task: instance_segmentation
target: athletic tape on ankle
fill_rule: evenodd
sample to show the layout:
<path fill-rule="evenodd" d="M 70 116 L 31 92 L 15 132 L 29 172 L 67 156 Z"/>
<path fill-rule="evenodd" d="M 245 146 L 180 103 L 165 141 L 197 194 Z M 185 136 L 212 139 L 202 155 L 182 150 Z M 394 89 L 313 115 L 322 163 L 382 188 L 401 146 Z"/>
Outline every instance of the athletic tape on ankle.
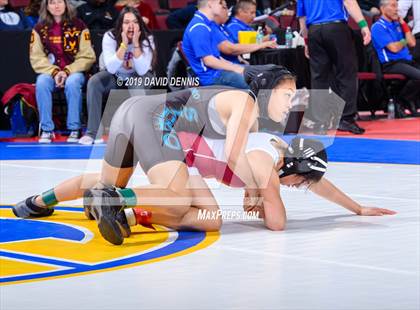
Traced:
<path fill-rule="evenodd" d="M 135 192 L 131 189 L 118 189 L 117 192 L 123 197 L 125 205 L 128 207 L 133 207 L 137 205 L 137 200 Z"/>
<path fill-rule="evenodd" d="M 46 205 L 47 207 L 52 206 L 58 203 L 57 199 L 54 192 L 54 189 L 51 189 L 47 191 L 43 193 L 42 193 L 41 197 L 43 201 Z"/>
<path fill-rule="evenodd" d="M 127 221 L 129 225 L 129 226 L 133 226 L 137 225 L 137 220 L 135 214 L 133 210 L 133 208 L 127 208 L 129 209 L 124 209 L 124 212 L 126 216 Z"/>

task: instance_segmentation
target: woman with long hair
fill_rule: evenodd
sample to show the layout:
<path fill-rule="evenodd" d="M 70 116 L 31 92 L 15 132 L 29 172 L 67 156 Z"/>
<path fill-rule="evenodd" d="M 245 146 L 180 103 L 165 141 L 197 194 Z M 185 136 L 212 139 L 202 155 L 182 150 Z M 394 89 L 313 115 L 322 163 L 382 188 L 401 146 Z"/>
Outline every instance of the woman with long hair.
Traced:
<path fill-rule="evenodd" d="M 89 79 L 87 89 L 88 123 L 86 134 L 80 139 L 79 143 L 84 144 L 93 144 L 97 135 L 101 117 L 103 96 L 112 90 L 118 88 L 117 79 L 125 83 L 130 77 L 137 77 L 152 76 L 153 67 L 155 56 L 155 48 L 152 34 L 143 21 L 137 9 L 130 7 L 126 7 L 121 12 L 116 22 L 115 28 L 105 33 L 102 42 L 102 56 L 105 69 L 97 73 Z"/>
<path fill-rule="evenodd" d="M 81 89 L 85 81 L 84 73 L 90 69 L 96 59 L 91 43 L 89 30 L 81 20 L 75 17 L 74 9 L 69 5 L 67 0 L 42 0 L 40 10 L 39 21 L 32 31 L 30 49 L 30 61 L 34 70 L 38 75 L 36 82 L 36 97 L 40 118 L 40 128 L 41 134 L 39 143 L 50 143 L 54 136 L 54 123 L 52 119 L 52 92 L 58 89 L 64 89 L 67 105 L 67 127 L 70 131 L 67 142 L 77 142 L 81 126 L 80 115 L 82 107 L 82 93 Z"/>

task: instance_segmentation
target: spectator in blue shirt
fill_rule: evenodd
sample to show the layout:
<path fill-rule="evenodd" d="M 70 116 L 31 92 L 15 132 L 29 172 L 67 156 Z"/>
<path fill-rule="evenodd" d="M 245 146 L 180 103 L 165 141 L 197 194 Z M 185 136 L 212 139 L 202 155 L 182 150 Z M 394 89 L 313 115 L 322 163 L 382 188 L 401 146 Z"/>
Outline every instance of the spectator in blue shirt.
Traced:
<path fill-rule="evenodd" d="M 236 5 L 233 13 L 234 15 L 226 26 L 227 29 L 234 41 L 234 43 L 238 43 L 238 31 L 255 31 L 250 25 L 253 21 L 256 16 L 256 5 L 255 1 L 251 0 L 240 0 Z"/>
<path fill-rule="evenodd" d="M 200 81 L 200 85 L 226 85 L 238 88 L 246 89 L 248 86 L 243 76 L 244 67 L 230 62 L 222 58 L 217 47 L 213 42 L 214 30 L 212 30 L 215 17 L 222 15 L 225 9 L 221 0 L 198 0 L 198 10 L 184 32 L 183 43 L 183 49 L 192 69 Z"/>
<path fill-rule="evenodd" d="M 420 65 L 414 62 L 408 47 L 415 47 L 416 41 L 409 27 L 405 22 L 398 14 L 398 4 L 397 0 L 381 0 L 380 7 L 382 14 L 381 18 L 372 27 L 372 33 L 373 43 L 376 50 L 384 72 L 389 73 L 402 74 L 412 81 L 407 83 L 400 93 L 399 98 L 410 110 L 412 114 L 416 114 L 416 110 L 411 100 L 416 100 L 420 93 Z M 404 117 L 403 113 L 399 116 Z"/>
<path fill-rule="evenodd" d="M 313 89 L 326 90 L 333 88 L 341 98 L 345 101 L 345 105 L 338 129 L 342 131 L 348 131 L 355 134 L 363 134 L 365 130 L 354 121 L 357 113 L 357 59 L 351 31 L 347 24 L 349 13 L 361 28 L 365 46 L 369 43 L 371 38 L 369 29 L 356 0 L 297 0 L 297 14 L 299 18 L 301 30 L 308 43 L 305 49 L 307 57 L 310 57 L 311 76 Z M 325 111 L 321 111 L 322 103 L 311 101 L 310 110 L 311 115 L 317 126 L 316 131 L 324 134 L 329 125 L 325 120 Z M 336 74 L 331 74 L 334 68 Z"/>
<path fill-rule="evenodd" d="M 242 44 L 236 43 L 230 34 L 227 30 L 224 24 L 229 18 L 228 13 L 228 8 L 225 2 L 223 0 L 223 5 L 224 9 L 223 14 L 216 16 L 212 27 L 213 37 L 214 43 L 220 52 L 222 57 L 227 60 L 233 63 L 239 64 L 240 63 L 246 63 L 244 60 L 239 58 L 241 54 L 251 53 L 261 49 L 268 48 L 276 48 L 277 46 L 276 41 L 267 41 L 260 44 Z"/>
<path fill-rule="evenodd" d="M 256 15 L 257 9 L 256 10 L 257 5 L 255 0 L 239 0 L 235 6 L 233 12 L 233 17 L 229 21 L 226 26 L 226 30 L 229 32 L 235 43 L 239 43 L 238 35 L 239 31 L 255 31 L 255 29 L 250 26 L 254 20 Z M 266 25 L 264 30 L 266 34 L 263 39 L 263 42 L 271 40 L 270 35 L 274 32 L 270 27 Z"/>

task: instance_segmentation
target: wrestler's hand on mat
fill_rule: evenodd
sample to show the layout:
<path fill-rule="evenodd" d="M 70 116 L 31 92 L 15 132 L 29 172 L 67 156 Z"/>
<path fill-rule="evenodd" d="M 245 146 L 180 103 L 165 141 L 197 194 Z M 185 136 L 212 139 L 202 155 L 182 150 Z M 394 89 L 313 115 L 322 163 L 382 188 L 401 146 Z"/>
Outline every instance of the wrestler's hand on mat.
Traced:
<path fill-rule="evenodd" d="M 370 207 L 361 207 L 360 212 L 358 215 L 365 216 L 376 216 L 389 215 L 393 215 L 397 213 L 397 212 L 390 210 L 382 208 Z"/>

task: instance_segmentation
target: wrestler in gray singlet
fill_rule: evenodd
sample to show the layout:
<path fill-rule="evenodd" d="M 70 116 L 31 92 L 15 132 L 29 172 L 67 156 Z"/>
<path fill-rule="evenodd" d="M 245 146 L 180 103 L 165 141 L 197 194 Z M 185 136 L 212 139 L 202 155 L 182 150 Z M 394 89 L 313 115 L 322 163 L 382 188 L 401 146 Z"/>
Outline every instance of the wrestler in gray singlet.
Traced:
<path fill-rule="evenodd" d="M 238 90 L 233 88 L 217 86 L 219 87 L 204 87 L 188 89 L 161 95 L 136 97 L 131 98 L 124 102 L 116 112 L 111 123 L 110 132 L 105 156 L 105 160 L 110 166 L 123 168 L 134 167 L 139 162 L 143 170 L 147 173 L 150 168 L 160 163 L 172 160 L 184 161 L 184 154 L 176 132 L 192 132 L 213 139 L 226 139 L 226 129 L 216 110 L 214 97 L 219 93 L 230 90 Z M 254 98 L 252 92 L 243 90 L 249 94 Z"/>

